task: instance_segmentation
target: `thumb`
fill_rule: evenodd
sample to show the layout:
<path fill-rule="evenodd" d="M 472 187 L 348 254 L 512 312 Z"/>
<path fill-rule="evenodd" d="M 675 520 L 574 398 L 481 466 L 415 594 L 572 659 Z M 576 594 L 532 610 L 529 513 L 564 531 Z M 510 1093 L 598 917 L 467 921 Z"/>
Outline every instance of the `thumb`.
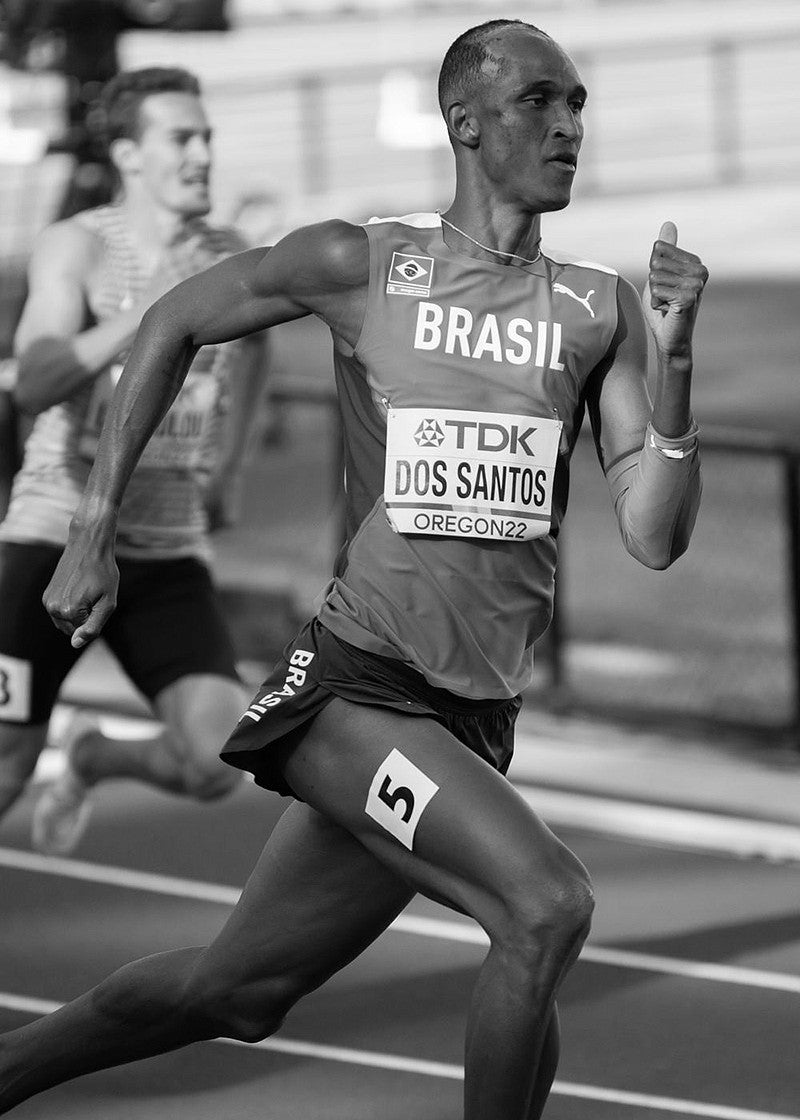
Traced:
<path fill-rule="evenodd" d="M 677 229 L 674 223 L 670 221 L 662 223 L 658 239 L 676 247 L 677 245 Z"/>
<path fill-rule="evenodd" d="M 74 649 L 80 649 L 94 641 L 101 633 L 106 622 L 114 609 L 115 603 L 113 598 L 103 594 L 97 601 L 80 624 L 76 626 L 71 636 L 71 644 Z"/>

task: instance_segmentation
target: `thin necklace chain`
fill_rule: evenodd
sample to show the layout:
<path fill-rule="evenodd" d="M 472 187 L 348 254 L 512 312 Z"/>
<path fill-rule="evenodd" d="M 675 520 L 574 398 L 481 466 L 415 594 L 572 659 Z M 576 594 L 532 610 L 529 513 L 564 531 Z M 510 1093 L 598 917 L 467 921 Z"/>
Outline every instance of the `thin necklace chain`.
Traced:
<path fill-rule="evenodd" d="M 535 257 L 531 259 L 523 258 L 520 254 L 504 252 L 490 247 L 483 244 L 474 238 L 445 218 L 437 211 L 440 221 L 480 248 L 485 251 L 499 256 L 518 260 L 525 264 L 533 264 L 539 261 L 541 257 L 541 248 L 539 248 Z"/>

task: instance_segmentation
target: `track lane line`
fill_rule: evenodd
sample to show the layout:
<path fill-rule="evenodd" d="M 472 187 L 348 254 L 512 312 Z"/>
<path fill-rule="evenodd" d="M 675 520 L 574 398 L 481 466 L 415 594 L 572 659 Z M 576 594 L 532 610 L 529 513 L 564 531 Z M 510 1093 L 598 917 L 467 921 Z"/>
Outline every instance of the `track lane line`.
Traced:
<path fill-rule="evenodd" d="M 531 808 L 551 826 L 580 829 L 670 848 L 711 853 L 720 853 L 747 859 L 762 858 L 772 862 L 800 862 L 800 826 L 693 809 L 687 809 L 574 791 L 527 784 L 511 777 L 515 787 Z"/>
<path fill-rule="evenodd" d="M 281 1037 L 274 1037 L 255 1043 L 220 1038 L 212 1041 L 216 1044 L 230 1045 L 251 1050 L 255 1049 L 347 1064 L 454 1080 L 463 1080 L 463 1067 L 453 1064 L 420 1060 L 400 1055 L 329 1046 Z M 578 1099 L 643 1108 L 685 1116 L 704 1117 L 710 1120 L 800 1120 L 800 1117 L 710 1103 L 626 1091 L 585 1084 L 556 1080 L 551 1089 L 552 1094 Z M 20 996 L 12 993 L 0 992 L 0 1007 L 37 1015 L 49 1014 L 63 1006 L 57 1002 Z"/>
<path fill-rule="evenodd" d="M 46 856 L 17 849 L 0 847 L 0 867 L 68 878 L 105 885 L 232 907 L 238 901 L 241 891 L 234 887 L 64 858 Z M 580 960 L 600 965 L 722 983 L 800 994 L 800 977 L 790 974 L 674 958 L 590 944 L 583 947 Z M 390 931 L 487 947 L 488 941 L 485 932 L 473 923 L 402 914 L 389 927 Z"/>

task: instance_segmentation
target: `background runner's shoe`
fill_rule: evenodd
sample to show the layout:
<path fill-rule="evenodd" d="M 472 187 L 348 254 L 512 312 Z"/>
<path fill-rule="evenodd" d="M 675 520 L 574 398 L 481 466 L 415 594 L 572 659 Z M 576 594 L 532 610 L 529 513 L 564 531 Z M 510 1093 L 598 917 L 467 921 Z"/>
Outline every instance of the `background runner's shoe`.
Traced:
<path fill-rule="evenodd" d="M 32 842 L 35 849 L 46 854 L 63 855 L 70 853 L 76 847 L 86 828 L 93 808 L 90 787 L 85 784 L 74 763 L 75 747 L 84 735 L 99 731 L 99 724 L 95 719 L 77 711 L 71 718 L 61 739 L 61 746 L 65 753 L 65 768 L 61 775 L 46 788 L 34 807 L 32 819 Z"/>

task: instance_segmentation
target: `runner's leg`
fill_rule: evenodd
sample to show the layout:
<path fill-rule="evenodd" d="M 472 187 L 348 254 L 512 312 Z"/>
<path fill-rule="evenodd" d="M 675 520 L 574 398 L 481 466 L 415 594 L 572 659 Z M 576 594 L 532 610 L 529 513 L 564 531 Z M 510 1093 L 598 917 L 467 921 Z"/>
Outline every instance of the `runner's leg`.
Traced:
<path fill-rule="evenodd" d="M 168 791 L 205 800 L 220 797 L 237 786 L 238 773 L 220 761 L 219 750 L 238 721 L 249 698 L 236 675 L 236 655 L 223 606 L 206 565 L 191 557 L 172 560 L 134 560 L 119 556 L 120 585 L 117 609 L 103 632 L 105 640 L 134 684 L 150 699 L 156 714 L 165 726 L 163 733 L 150 740 L 101 738 L 97 735 L 84 735 L 74 753 L 76 770 L 87 786 L 114 777 L 134 778 Z"/>
<path fill-rule="evenodd" d="M 168 792 L 209 800 L 224 796 L 235 788 L 241 776 L 235 769 L 222 763 L 219 757 L 220 744 L 227 738 L 247 704 L 247 692 L 233 679 L 207 674 L 190 674 L 165 687 L 154 700 L 154 709 L 166 728 L 157 735 L 145 738 L 116 738 L 103 733 L 99 728 L 85 731 L 74 747 L 72 763 L 82 781 L 90 788 L 106 780 L 127 778 L 147 783 Z"/>
<path fill-rule="evenodd" d="M 225 927 L 211 946 L 164 953 L 126 965 L 92 990 L 56 1012 L 0 1037 L 0 1114 L 49 1087 L 91 1071 L 166 1052 L 196 1041 L 223 1036 L 252 1041 L 271 1035 L 295 1001 L 354 958 L 395 918 L 414 892 L 347 833 L 303 804 L 294 803 L 281 818 Z"/>
<path fill-rule="evenodd" d="M 34 808 L 31 831 L 35 848 L 48 854 L 68 854 L 77 846 L 88 824 L 92 806 L 91 791 L 97 784 L 110 779 L 134 779 L 175 794 L 210 800 L 229 794 L 238 785 L 242 774 L 220 762 L 219 743 L 224 741 L 246 704 L 245 693 L 237 682 L 224 676 L 192 674 L 164 687 L 154 704 L 166 727 L 158 736 L 145 738 L 115 738 L 104 733 L 98 721 L 79 711 L 64 733 L 68 761 L 62 774 L 44 790 Z"/>
<path fill-rule="evenodd" d="M 45 744 L 51 711 L 62 682 L 80 655 L 54 627 L 42 604 L 42 595 L 58 562 L 61 550 L 51 545 L 4 542 L 0 542 L 0 817 L 12 806 L 26 787 Z"/>
<path fill-rule="evenodd" d="M 35 769 L 37 761 L 46 743 L 47 724 L 23 725 L 0 722 L 0 818 L 6 813 L 24 791 Z"/>
<path fill-rule="evenodd" d="M 351 832 L 384 863 L 421 892 L 475 918 L 489 935 L 490 949 L 479 976 L 471 1006 L 466 1039 L 465 1120 L 537 1120 L 552 1078 L 553 1034 L 548 1038 L 546 1061 L 539 1070 L 559 984 L 578 955 L 589 928 L 592 899 L 587 873 L 576 857 L 551 833 L 506 779 L 483 762 L 434 721 L 336 699 L 314 720 L 307 735 L 288 757 L 283 772 L 295 792 Z M 438 787 L 427 802 L 432 783 Z M 396 838 L 403 835 L 411 848 Z"/>
<path fill-rule="evenodd" d="M 6 1110 L 42 1089 L 82 1073 L 172 1049 L 198 1039 L 223 1035 L 252 1040 L 273 1032 L 294 1002 L 363 950 L 409 899 L 411 884 L 478 918 L 492 939 L 471 1010 L 467 1049 L 466 1120 L 536 1120 L 534 1096 L 548 1071 L 537 1072 L 551 1019 L 555 989 L 585 937 L 591 905 L 585 870 L 528 809 L 509 784 L 432 721 L 405 718 L 394 713 L 335 701 L 317 718 L 306 740 L 292 752 L 285 767 L 288 779 L 310 802 L 318 800 L 320 787 L 330 816 L 345 821 L 379 857 L 380 864 L 345 831 L 299 804 L 283 817 L 227 926 L 209 949 L 182 950 L 131 964 L 67 1008 L 0 1038 L 0 1109 Z M 419 817 L 410 851 L 365 813 L 370 785 L 393 746 L 440 787 Z M 401 811 L 408 792 L 388 775 L 387 797 Z"/>

